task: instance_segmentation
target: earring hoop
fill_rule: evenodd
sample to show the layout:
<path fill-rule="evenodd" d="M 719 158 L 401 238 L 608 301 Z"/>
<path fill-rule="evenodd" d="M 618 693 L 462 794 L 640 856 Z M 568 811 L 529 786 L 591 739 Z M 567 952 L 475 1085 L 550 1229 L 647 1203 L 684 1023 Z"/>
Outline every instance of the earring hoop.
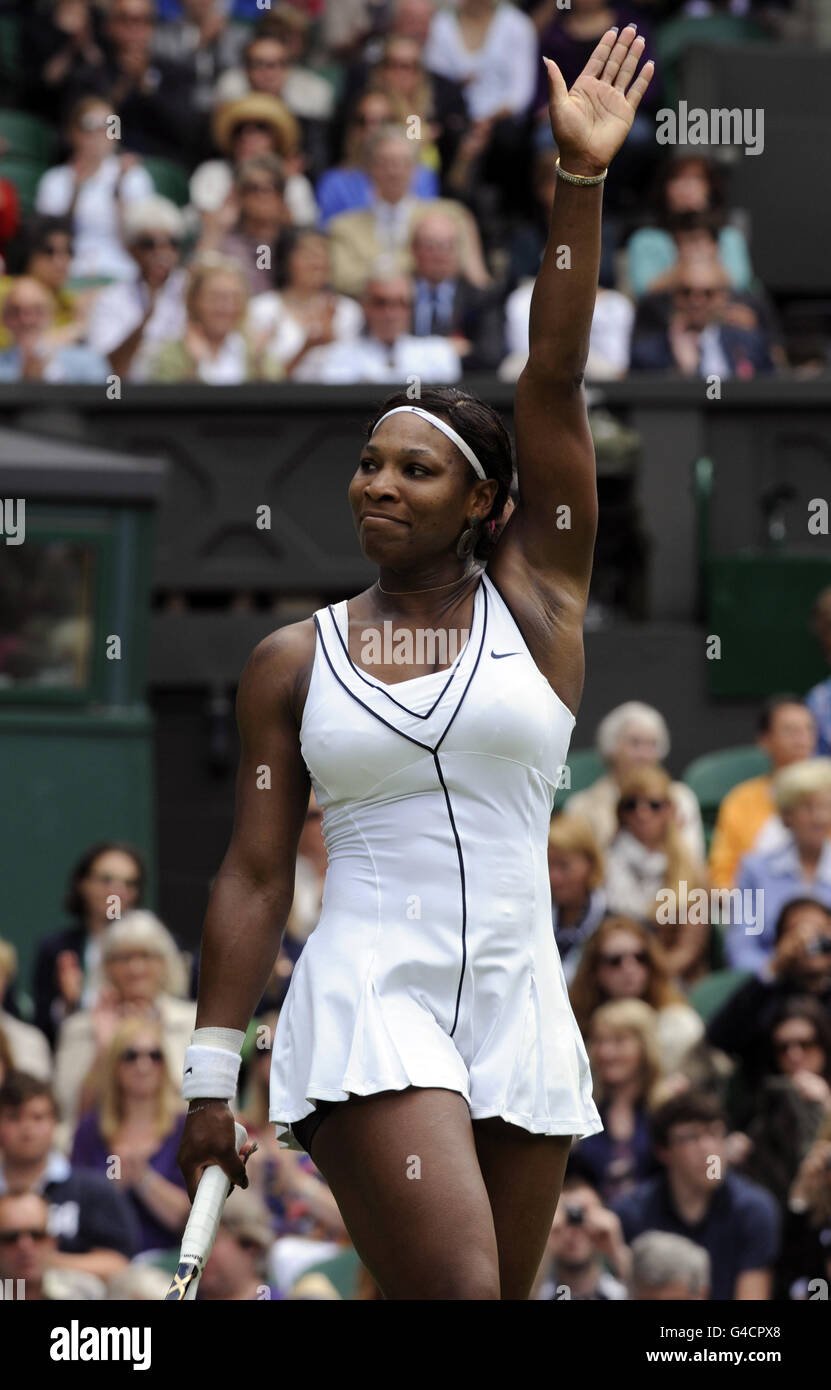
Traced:
<path fill-rule="evenodd" d="M 461 560 L 467 560 L 474 552 L 480 537 L 482 521 L 479 516 L 468 517 L 468 527 L 460 536 L 456 549 L 457 557 Z"/>

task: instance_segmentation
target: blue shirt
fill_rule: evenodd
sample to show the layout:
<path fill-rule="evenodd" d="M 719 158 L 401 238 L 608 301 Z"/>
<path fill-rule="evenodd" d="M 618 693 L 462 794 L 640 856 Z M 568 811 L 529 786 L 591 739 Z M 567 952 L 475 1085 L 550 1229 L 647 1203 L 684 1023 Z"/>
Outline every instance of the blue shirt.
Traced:
<path fill-rule="evenodd" d="M 332 218 L 340 213 L 366 210 L 372 206 L 373 192 L 372 184 L 368 174 L 359 168 L 335 168 L 325 172 L 318 181 L 315 192 L 318 205 L 320 226 L 325 227 Z M 438 197 L 440 192 L 438 174 L 420 164 L 414 172 L 410 188 L 411 194 L 422 199 L 433 199 Z"/>
<path fill-rule="evenodd" d="M 831 676 L 827 680 L 816 685 L 806 694 L 804 702 L 814 715 L 818 728 L 817 754 L 821 756 L 831 755 Z"/>
<path fill-rule="evenodd" d="M 100 384 L 106 381 L 109 370 L 107 363 L 91 349 L 80 345 L 68 345 L 59 349 L 51 356 L 44 370 L 44 380 L 48 382 L 64 382 L 76 384 Z M 0 352 L 0 383 L 18 382 L 22 379 L 22 356 L 18 348 L 12 347 Z"/>
<path fill-rule="evenodd" d="M 785 904 L 796 897 L 811 897 L 831 909 L 831 841 L 826 841 L 816 867 L 814 879 L 808 881 L 804 877 L 795 842 L 791 835 L 788 842 L 772 852 L 746 854 L 740 862 L 736 885 L 739 891 L 753 895 L 749 900 L 742 899 L 741 921 L 732 923 L 728 929 L 726 944 L 728 961 L 732 968 L 760 972 L 772 955 L 775 944 L 775 928 L 778 917 Z M 758 904 L 763 931 L 748 931 L 748 927 L 758 927 L 760 922 L 750 920 Z"/>
<path fill-rule="evenodd" d="M 715 1189 L 708 1208 L 701 1222 L 689 1226 L 678 1214 L 674 1206 L 666 1171 L 642 1183 L 633 1191 L 612 1204 L 621 1221 L 627 1245 L 645 1231 L 658 1230 L 682 1235 L 708 1251 L 711 1263 L 710 1300 L 734 1300 L 736 1279 L 745 1271 L 771 1269 L 779 1253 L 781 1220 L 778 1205 L 770 1192 L 743 1176 L 730 1172 Z"/>

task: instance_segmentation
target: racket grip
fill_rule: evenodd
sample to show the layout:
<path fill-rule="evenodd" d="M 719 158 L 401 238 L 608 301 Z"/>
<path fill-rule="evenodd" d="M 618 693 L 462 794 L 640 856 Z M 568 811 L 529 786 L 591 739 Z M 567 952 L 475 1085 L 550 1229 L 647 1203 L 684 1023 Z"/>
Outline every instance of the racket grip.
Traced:
<path fill-rule="evenodd" d="M 213 1165 L 205 1170 L 199 1184 L 182 1240 L 180 1263 L 189 1262 L 195 1264 L 201 1273 L 215 1240 L 224 1205 L 231 1185 L 229 1178 L 218 1165 Z M 247 1139 L 247 1132 L 243 1126 L 235 1123 L 235 1145 L 237 1154 Z"/>

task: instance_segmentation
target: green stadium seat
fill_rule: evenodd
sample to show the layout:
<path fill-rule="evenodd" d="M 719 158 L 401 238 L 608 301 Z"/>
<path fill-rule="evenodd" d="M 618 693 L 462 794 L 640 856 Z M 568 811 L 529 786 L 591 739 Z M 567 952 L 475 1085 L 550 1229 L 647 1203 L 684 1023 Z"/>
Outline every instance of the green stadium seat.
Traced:
<path fill-rule="evenodd" d="M 700 804 L 708 846 L 711 837 L 719 805 L 726 794 L 740 782 L 765 774 L 771 769 L 767 756 L 756 746 L 748 745 L 725 749 L 694 760 L 684 771 L 682 780 L 695 794 Z"/>
<path fill-rule="evenodd" d="M 180 207 L 186 206 L 190 200 L 188 176 L 183 168 L 174 161 L 158 156 L 142 157 L 143 166 L 151 176 L 158 194 L 170 200 Z"/>
<path fill-rule="evenodd" d="M 55 162 L 57 155 L 57 136 L 51 127 L 39 118 L 24 112 L 0 109 L 0 148 L 4 141 L 7 145 L 6 154 L 11 158 L 24 158 L 51 164 Z"/>
<path fill-rule="evenodd" d="M 728 968 L 715 971 L 692 986 L 688 993 L 688 1001 L 705 1023 L 709 1022 L 727 1001 L 750 976 L 750 972 Z"/>
<path fill-rule="evenodd" d="M 335 1256 L 303 1269 L 301 1278 L 313 1273 L 320 1273 L 327 1277 L 345 1302 L 356 1298 L 357 1283 L 361 1268 L 361 1261 L 353 1248 L 346 1248 Z"/>
<path fill-rule="evenodd" d="M 568 800 L 573 794 L 587 788 L 603 775 L 605 770 L 602 760 L 594 749 L 574 750 L 569 752 L 566 765 L 570 776 L 570 786 L 558 789 L 555 802 L 555 810 L 561 811 Z"/>
<path fill-rule="evenodd" d="M 49 166 L 48 161 L 8 156 L 0 159 L 0 175 L 16 186 L 24 215 L 33 212 L 37 188 L 43 174 Z"/>

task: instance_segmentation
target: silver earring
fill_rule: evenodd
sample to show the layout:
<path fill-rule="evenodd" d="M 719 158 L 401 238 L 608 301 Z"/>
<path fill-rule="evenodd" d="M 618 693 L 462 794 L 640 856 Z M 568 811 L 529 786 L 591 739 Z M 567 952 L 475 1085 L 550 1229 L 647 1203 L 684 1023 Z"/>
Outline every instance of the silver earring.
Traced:
<path fill-rule="evenodd" d="M 477 516 L 468 518 L 468 527 L 460 536 L 456 549 L 457 557 L 461 560 L 467 560 L 473 553 L 478 543 L 481 529 L 481 518 Z"/>

